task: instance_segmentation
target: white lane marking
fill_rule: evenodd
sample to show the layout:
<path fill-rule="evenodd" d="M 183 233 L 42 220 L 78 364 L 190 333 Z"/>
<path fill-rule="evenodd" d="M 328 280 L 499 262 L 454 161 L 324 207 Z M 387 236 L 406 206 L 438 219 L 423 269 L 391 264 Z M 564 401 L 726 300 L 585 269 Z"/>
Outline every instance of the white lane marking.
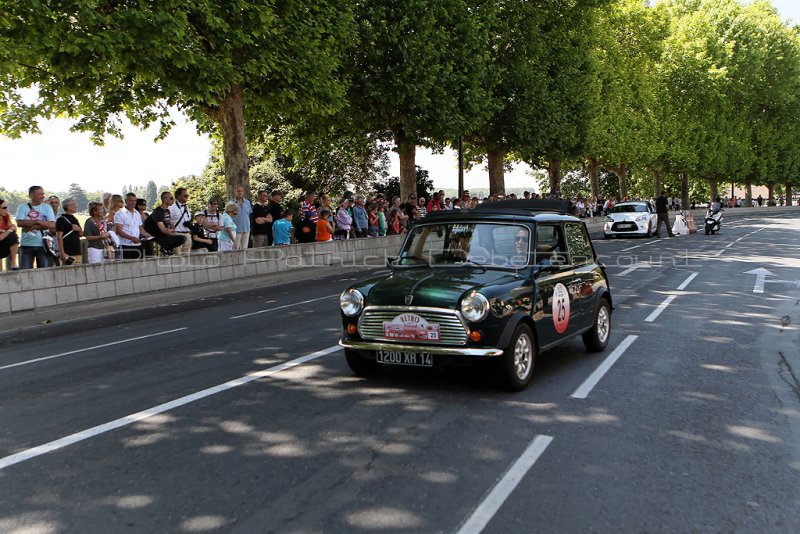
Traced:
<path fill-rule="evenodd" d="M 575 390 L 571 396 L 578 399 L 585 399 L 592 390 L 608 371 L 638 337 L 637 335 L 628 335 L 617 347 L 589 377 Z"/>
<path fill-rule="evenodd" d="M 156 406 L 76 433 L 50 442 L 0 459 L 0 470 L 68 446 L 134 423 L 208 397 L 249 383 L 261 378 L 270 376 L 339 350 L 339 344 L 263 370 L 251 373 L 235 379 Z"/>
<path fill-rule="evenodd" d="M 681 291 L 685 290 L 688 285 L 697 277 L 699 273 L 694 272 L 677 288 L 680 292 Z"/>
<path fill-rule="evenodd" d="M 303 304 L 305 304 L 317 301 L 331 298 L 339 296 L 339 293 L 325 296 L 285 305 L 273 308 L 258 311 L 240 315 L 230 317 L 230 319 L 237 319 L 247 317 L 279 310 Z"/>
<path fill-rule="evenodd" d="M 537 435 L 522 454 L 506 472 L 458 531 L 458 534 L 479 534 L 494 516 L 505 501 L 553 440 L 552 436 Z"/>
<path fill-rule="evenodd" d="M 0 367 L 0 371 L 15 367 L 22 366 L 70 355 L 120 344 L 168 334 L 181 331 L 188 329 L 188 327 L 184 327 L 175 329 L 116 341 L 81 349 L 78 349 L 66 352 L 16 363 L 7 365 Z"/>
<path fill-rule="evenodd" d="M 660 315 L 677 297 L 677 295 L 669 295 L 645 320 L 645 322 L 654 322 Z"/>
<path fill-rule="evenodd" d="M 644 262 L 642 263 L 638 263 L 631 266 L 625 270 L 620 273 L 619 276 L 624 276 L 640 268 L 650 268 L 650 264 L 648 262 Z"/>
<path fill-rule="evenodd" d="M 653 240 L 649 242 L 644 244 L 638 245 L 624 249 L 621 249 L 620 252 L 625 252 L 636 249 L 646 246 L 654 244 L 658 242 L 658 238 L 653 238 Z"/>

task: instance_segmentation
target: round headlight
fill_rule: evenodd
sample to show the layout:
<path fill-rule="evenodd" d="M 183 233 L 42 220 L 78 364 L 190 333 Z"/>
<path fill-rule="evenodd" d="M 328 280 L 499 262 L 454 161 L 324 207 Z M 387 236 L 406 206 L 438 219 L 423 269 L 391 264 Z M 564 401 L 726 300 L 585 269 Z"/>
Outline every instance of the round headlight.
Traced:
<path fill-rule="evenodd" d="M 605 220 L 608 222 L 614 222 L 614 218 L 613 217 L 609 215 L 608 217 L 607 215 Z"/>
<path fill-rule="evenodd" d="M 353 316 L 357 315 L 362 311 L 364 303 L 364 296 L 357 290 L 351 288 L 343 292 L 340 297 L 340 307 L 343 313 L 348 316 Z"/>
<path fill-rule="evenodd" d="M 486 297 L 479 293 L 475 292 L 462 299 L 460 309 L 461 313 L 468 321 L 473 323 L 481 321 L 486 317 L 489 311 L 489 303 Z"/>

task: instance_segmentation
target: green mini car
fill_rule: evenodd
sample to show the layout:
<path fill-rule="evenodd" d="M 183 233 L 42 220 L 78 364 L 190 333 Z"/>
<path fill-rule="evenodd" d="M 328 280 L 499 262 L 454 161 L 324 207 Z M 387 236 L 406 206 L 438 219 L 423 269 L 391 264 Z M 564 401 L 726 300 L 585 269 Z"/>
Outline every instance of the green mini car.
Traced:
<path fill-rule="evenodd" d="M 398 257 L 387 260 L 393 272 L 349 287 L 339 297 L 343 323 L 342 345 L 349 367 L 359 376 L 373 375 L 386 365 L 429 367 L 477 361 L 493 361 L 503 383 L 509 390 L 520 391 L 530 383 L 537 354 L 579 335 L 589 351 L 602 351 L 607 347 L 611 331 L 612 300 L 606 270 L 599 265 L 585 223 L 570 214 L 570 202 L 546 200 L 513 200 L 484 204 L 470 210 L 439 211 L 428 214 L 409 231 Z"/>

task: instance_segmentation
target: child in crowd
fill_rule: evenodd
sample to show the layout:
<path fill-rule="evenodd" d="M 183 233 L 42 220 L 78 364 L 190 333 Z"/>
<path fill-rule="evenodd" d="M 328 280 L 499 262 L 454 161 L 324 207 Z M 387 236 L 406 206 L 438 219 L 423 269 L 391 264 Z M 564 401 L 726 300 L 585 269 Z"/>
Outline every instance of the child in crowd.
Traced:
<path fill-rule="evenodd" d="M 377 202 L 370 202 L 367 208 L 368 226 L 367 237 L 377 237 L 379 234 L 379 224 L 377 212 Z"/>
<path fill-rule="evenodd" d="M 287 209 L 282 212 L 282 218 L 273 223 L 273 245 L 287 245 L 291 244 L 292 225 L 291 223 L 293 216 L 291 210 Z"/>
<path fill-rule="evenodd" d="M 320 218 L 317 222 L 316 242 L 325 242 L 332 241 L 332 238 L 334 230 L 333 226 L 330 221 L 331 211 L 330 209 L 323 207 L 319 213 Z"/>
<path fill-rule="evenodd" d="M 311 243 L 316 241 L 317 226 L 315 221 L 312 218 L 312 211 L 306 211 L 303 219 L 298 224 L 295 233 L 296 242 L 301 243 Z"/>
<path fill-rule="evenodd" d="M 385 236 L 387 232 L 386 206 L 385 202 L 382 200 L 378 202 L 377 210 L 376 211 L 378 219 L 378 226 L 379 236 Z"/>
<path fill-rule="evenodd" d="M 204 212 L 196 212 L 194 219 L 195 224 L 191 226 L 192 251 L 207 252 L 213 244 L 212 239 L 208 237 L 208 235 L 204 225 L 206 216 Z"/>

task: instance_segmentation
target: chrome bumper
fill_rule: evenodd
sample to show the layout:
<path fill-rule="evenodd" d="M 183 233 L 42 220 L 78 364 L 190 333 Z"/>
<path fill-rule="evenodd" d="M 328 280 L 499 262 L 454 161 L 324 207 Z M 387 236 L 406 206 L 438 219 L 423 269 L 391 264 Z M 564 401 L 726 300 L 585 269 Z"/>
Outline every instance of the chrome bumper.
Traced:
<path fill-rule="evenodd" d="M 388 351 L 423 352 L 435 355 L 452 355 L 472 357 L 499 357 L 503 355 L 503 350 L 496 348 L 470 348 L 446 346 L 431 346 L 409 345 L 390 343 L 386 343 L 375 341 L 351 340 L 339 340 L 340 347 L 356 350 L 369 351 L 383 350 Z"/>

